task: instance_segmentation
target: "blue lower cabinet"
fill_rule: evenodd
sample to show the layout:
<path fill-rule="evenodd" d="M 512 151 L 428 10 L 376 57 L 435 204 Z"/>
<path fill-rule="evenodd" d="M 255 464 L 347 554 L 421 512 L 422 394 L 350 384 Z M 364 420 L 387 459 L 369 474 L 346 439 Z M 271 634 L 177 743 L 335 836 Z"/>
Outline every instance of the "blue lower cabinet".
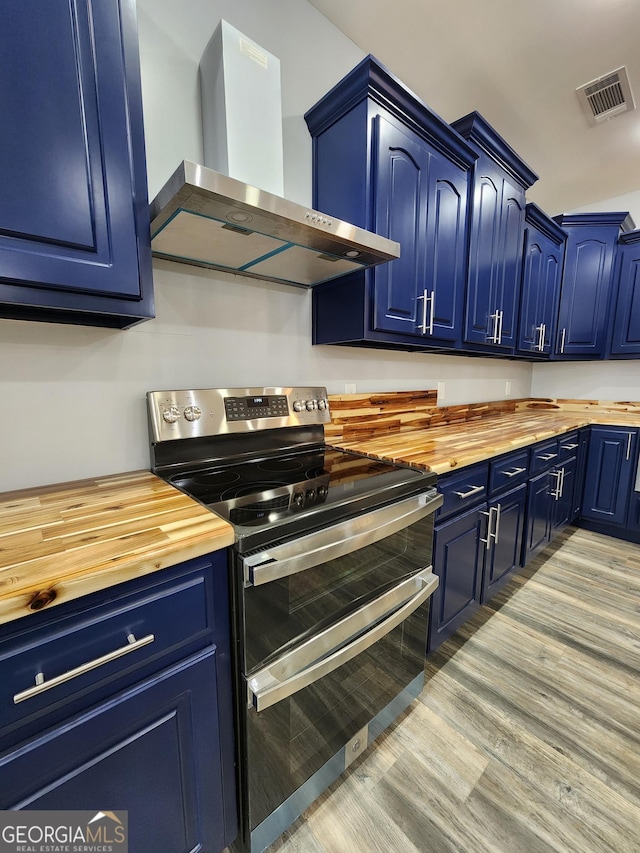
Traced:
<path fill-rule="evenodd" d="M 218 853 L 237 836 L 237 816 L 226 551 L 220 551 L 0 626 L 0 809 L 127 810 L 131 853 L 180 853 L 197 850 Z"/>
<path fill-rule="evenodd" d="M 3 809 L 71 810 L 128 810 L 129 849 L 138 853 L 179 853 L 190 850 L 221 851 L 226 845 L 222 803 L 222 771 L 216 695 L 216 649 L 202 653 L 80 715 L 20 745 L 18 749 L 0 758 L 0 804 Z"/>
<path fill-rule="evenodd" d="M 638 451 L 638 430 L 615 427 L 592 426 L 591 431 L 585 479 L 582 515 L 586 519 L 607 524 L 622 525 L 626 524 L 632 480 L 635 474 Z"/>
<path fill-rule="evenodd" d="M 429 633 L 429 651 L 433 651 L 472 615 L 480 604 L 484 547 L 481 539 L 486 538 L 487 512 L 478 507 L 435 527 L 433 557 L 434 571 L 440 579 L 438 588 L 432 597 L 431 614 Z"/>
<path fill-rule="evenodd" d="M 509 579 L 510 575 L 521 567 L 521 563 L 527 492 L 527 486 L 525 482 L 522 485 L 491 501 L 488 506 L 490 526 L 486 551 L 481 594 L 481 602 L 485 604 Z"/>
<path fill-rule="evenodd" d="M 510 491 L 437 525 L 435 529 L 433 558 L 434 570 L 441 582 L 432 599 L 429 644 L 429 651 L 433 651 L 471 616 L 480 605 L 490 599 L 507 581 L 512 573 L 520 568 L 524 527 L 527 487 L 525 482 Z M 460 479 L 460 473 L 452 478 L 455 483 Z"/>
<path fill-rule="evenodd" d="M 640 534 L 640 491 L 634 491 L 631 496 L 628 515 L 627 528 L 631 533 Z"/>

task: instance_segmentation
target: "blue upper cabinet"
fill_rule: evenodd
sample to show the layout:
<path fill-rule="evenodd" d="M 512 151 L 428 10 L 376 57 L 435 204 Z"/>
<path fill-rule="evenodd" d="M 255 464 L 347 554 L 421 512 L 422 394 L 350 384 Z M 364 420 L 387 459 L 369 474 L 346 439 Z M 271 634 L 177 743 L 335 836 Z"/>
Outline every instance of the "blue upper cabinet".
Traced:
<path fill-rule="evenodd" d="M 532 357 L 549 358 L 555 343 L 556 320 L 563 265 L 566 234 L 557 224 L 533 203 L 528 203 L 525 212 L 525 231 L 520 313 L 518 330 L 517 353 Z"/>
<path fill-rule="evenodd" d="M 464 340 L 466 349 L 512 353 L 516 346 L 525 210 L 525 193 L 538 177 L 481 115 L 475 111 L 451 124 L 472 145 L 478 156 L 473 172 L 473 189 L 469 205 L 470 224 L 468 278 Z"/>
<path fill-rule="evenodd" d="M 614 292 L 617 292 L 617 298 L 614 308 L 611 343 L 608 354 L 610 358 L 638 358 L 640 354 L 640 229 L 622 235 L 618 242 L 616 267 L 614 277 Z"/>
<path fill-rule="evenodd" d="M 313 288 L 314 342 L 422 349 L 434 347 L 451 348 L 461 346 L 466 268 L 468 174 L 476 155 L 463 139 L 372 57 L 367 57 L 304 116 L 313 139 L 315 208 L 396 240 L 402 245 L 400 259 Z"/>
<path fill-rule="evenodd" d="M 5 0 L 0 31 L 0 180 L 3 190 L 0 196 L 0 313 L 2 317 L 124 327 L 153 316 L 151 262 L 138 51 L 134 0 L 49 0 Z"/>
<path fill-rule="evenodd" d="M 567 234 L 567 239 L 558 318 L 558 326 L 554 359 L 602 358 L 604 354 L 610 315 L 610 307 L 614 262 L 618 238 L 621 231 L 628 231 L 631 227 L 629 214 L 620 212 L 604 213 L 566 214 L 554 218 Z"/>

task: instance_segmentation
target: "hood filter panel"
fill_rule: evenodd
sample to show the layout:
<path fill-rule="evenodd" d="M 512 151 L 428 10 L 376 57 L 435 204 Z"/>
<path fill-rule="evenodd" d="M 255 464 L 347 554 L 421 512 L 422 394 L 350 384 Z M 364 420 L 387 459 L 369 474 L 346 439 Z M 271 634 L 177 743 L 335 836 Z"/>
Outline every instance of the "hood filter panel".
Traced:
<path fill-rule="evenodd" d="M 310 286 L 399 257 L 400 244 L 381 236 L 291 202 L 201 166 L 184 161 L 151 205 L 151 246 L 155 256 L 183 263 L 304 287 Z"/>

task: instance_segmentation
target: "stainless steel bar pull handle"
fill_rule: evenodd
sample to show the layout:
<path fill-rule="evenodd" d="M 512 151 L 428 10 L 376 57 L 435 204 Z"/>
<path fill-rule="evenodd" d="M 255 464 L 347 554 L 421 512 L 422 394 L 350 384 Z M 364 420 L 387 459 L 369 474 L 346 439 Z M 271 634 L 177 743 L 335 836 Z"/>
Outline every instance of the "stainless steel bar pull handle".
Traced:
<path fill-rule="evenodd" d="M 427 600 L 439 585 L 439 579 L 429 567 L 404 581 L 396 587 L 328 628 L 322 633 L 311 638 L 259 671 L 247 677 L 247 706 L 260 712 L 302 690 L 349 661 L 376 643 L 404 621 Z"/>
<path fill-rule="evenodd" d="M 434 328 L 435 306 L 435 291 L 432 290 L 429 298 L 430 300 L 430 309 L 429 330 L 429 334 L 433 335 Z"/>
<path fill-rule="evenodd" d="M 127 637 L 127 645 L 117 649 L 48 680 L 45 680 L 43 672 L 38 673 L 35 678 L 36 685 L 14 695 L 13 700 L 15 705 L 80 676 L 154 642 L 155 638 L 152 633 L 138 640 L 130 633 Z"/>
<path fill-rule="evenodd" d="M 423 295 L 416 298 L 416 301 L 422 301 L 422 322 L 418 324 L 418 329 L 425 335 L 426 329 L 426 323 L 427 299 L 426 290 L 424 290 Z"/>
<path fill-rule="evenodd" d="M 631 450 L 631 446 L 633 434 L 631 433 L 632 432 L 628 433 L 627 447 L 626 454 L 626 460 L 628 461 L 630 458 Z"/>
<path fill-rule="evenodd" d="M 544 327 L 542 323 L 540 326 L 536 326 L 534 330 L 536 334 L 536 342 L 533 348 L 540 352 L 544 351 L 543 350 L 543 343 Z"/>
<path fill-rule="evenodd" d="M 503 472 L 505 476 L 510 478 L 518 475 L 527 471 L 527 468 L 523 467 L 517 467 L 511 471 L 505 471 Z"/>
<path fill-rule="evenodd" d="M 494 313 L 489 315 L 489 321 L 494 321 L 493 334 L 487 337 L 489 343 L 499 343 L 499 310 Z"/>
<path fill-rule="evenodd" d="M 487 517 L 487 533 L 486 538 L 479 537 L 479 541 L 485 544 L 486 550 L 489 550 L 491 546 L 491 539 L 493 538 L 495 543 L 497 540 L 497 530 L 499 522 L 496 507 L 489 507 L 488 512 L 482 510 L 480 514 Z M 494 511 L 496 514 L 495 516 L 496 520 L 496 527 L 494 531 L 493 527 Z"/>
<path fill-rule="evenodd" d="M 501 345 L 502 339 L 503 329 L 503 325 L 504 313 L 502 309 L 498 313 L 499 317 L 498 334 L 498 338 L 497 343 Z"/>
<path fill-rule="evenodd" d="M 246 586 L 255 586 L 289 576 L 353 552 L 383 539 L 403 529 L 432 513 L 443 503 L 443 496 L 433 490 L 372 511 L 299 538 L 294 541 L 272 546 L 264 551 L 242 558 L 244 582 Z"/>
<path fill-rule="evenodd" d="M 559 454 L 556 453 L 550 453 L 546 454 L 540 454 L 539 457 L 542 461 L 549 461 L 554 458 Z"/>
<path fill-rule="evenodd" d="M 561 332 L 560 353 L 563 354 L 565 349 L 566 332 L 566 328 L 563 328 Z"/>
<path fill-rule="evenodd" d="M 542 330 L 541 347 L 539 351 L 544 352 L 545 348 L 546 328 L 546 324 L 542 323 Z"/>
<path fill-rule="evenodd" d="M 501 505 L 499 502 L 496 507 L 496 516 L 495 527 L 493 535 L 495 545 L 499 543 L 499 533 L 501 514 Z"/>
<path fill-rule="evenodd" d="M 569 444 L 565 444 L 561 445 L 561 449 L 566 450 L 570 450 L 568 451 L 575 449 L 579 447 L 579 443 L 567 443 Z"/>
<path fill-rule="evenodd" d="M 550 475 L 556 478 L 555 487 L 551 489 L 551 494 L 553 498 L 557 501 L 561 496 L 561 471 L 560 470 L 556 471 L 552 471 Z"/>
<path fill-rule="evenodd" d="M 485 487 L 482 485 L 476 485 L 478 486 L 473 486 L 466 492 L 454 491 L 454 493 L 457 497 L 461 499 L 465 499 L 472 496 L 480 493 L 484 491 Z"/>

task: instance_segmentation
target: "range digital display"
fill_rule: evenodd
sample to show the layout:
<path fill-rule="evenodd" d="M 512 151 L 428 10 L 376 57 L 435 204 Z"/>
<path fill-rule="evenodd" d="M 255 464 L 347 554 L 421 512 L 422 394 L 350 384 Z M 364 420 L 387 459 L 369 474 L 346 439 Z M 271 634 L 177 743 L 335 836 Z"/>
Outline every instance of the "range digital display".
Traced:
<path fill-rule="evenodd" d="M 268 397 L 247 397 L 246 400 L 249 408 L 256 407 L 264 407 L 268 405 Z"/>

